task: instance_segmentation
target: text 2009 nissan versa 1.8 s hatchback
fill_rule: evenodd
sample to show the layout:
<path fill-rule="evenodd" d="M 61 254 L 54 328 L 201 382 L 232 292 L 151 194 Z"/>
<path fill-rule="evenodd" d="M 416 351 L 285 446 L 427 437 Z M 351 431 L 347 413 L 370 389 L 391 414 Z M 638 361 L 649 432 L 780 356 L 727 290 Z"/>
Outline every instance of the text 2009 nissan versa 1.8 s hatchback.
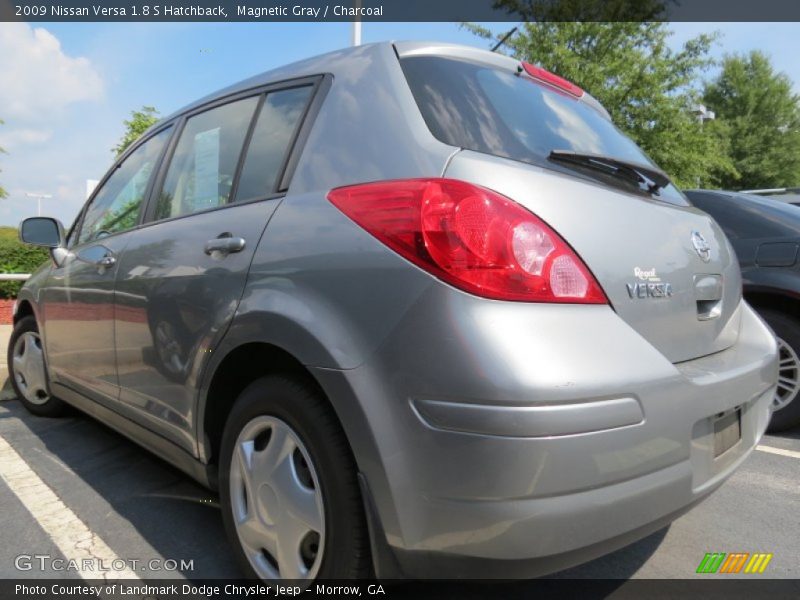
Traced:
<path fill-rule="evenodd" d="M 52 247 L 53 261 L 34 275 L 19 295 L 9 356 L 15 390 L 32 413 L 53 416 L 70 403 L 114 427 L 205 483 L 219 488 L 226 528 L 246 573 L 263 578 L 384 577 L 530 576 L 556 570 L 605 553 L 661 528 L 721 484 L 748 455 L 766 428 L 777 376 L 776 343 L 766 326 L 741 299 L 740 275 L 730 246 L 711 218 L 693 207 L 648 158 L 612 125 L 603 107 L 579 88 L 539 68 L 484 51 L 444 45 L 386 43 L 345 50 L 266 73 L 200 101 L 155 126 L 108 172 L 65 239 L 56 221 L 33 218 L 22 223 L 24 240 Z"/>

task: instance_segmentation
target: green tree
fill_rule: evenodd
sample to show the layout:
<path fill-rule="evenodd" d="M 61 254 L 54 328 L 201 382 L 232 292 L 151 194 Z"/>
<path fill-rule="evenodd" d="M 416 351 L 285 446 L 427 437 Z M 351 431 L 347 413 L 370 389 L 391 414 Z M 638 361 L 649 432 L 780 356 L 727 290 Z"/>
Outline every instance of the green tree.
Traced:
<path fill-rule="evenodd" d="M 727 128 L 724 123 L 712 122 L 700 123 L 692 112 L 702 97 L 696 85 L 700 74 L 713 64 L 709 51 L 717 35 L 701 35 L 686 42 L 680 50 L 674 51 L 667 45 L 670 31 L 664 22 L 538 22 L 524 24 L 504 43 L 504 49 L 515 57 L 541 66 L 577 84 L 597 98 L 609 112 L 615 124 L 641 146 L 650 157 L 669 174 L 679 186 L 714 185 L 724 176 L 736 173 L 727 153 L 729 145 Z M 466 23 L 468 29 L 487 39 L 497 39 L 489 30 Z M 593 5 L 590 0 L 582 4 Z"/>
<path fill-rule="evenodd" d="M 43 248 L 27 245 L 19 241 L 17 228 L 2 226 L 0 230 L 0 273 L 33 273 L 47 260 L 49 255 L 47 250 Z M 0 299 L 15 298 L 24 281 L 0 281 Z"/>
<path fill-rule="evenodd" d="M 800 184 L 800 97 L 794 93 L 792 83 L 786 75 L 775 71 L 768 56 L 754 50 L 748 55 L 733 55 L 725 57 L 720 75 L 705 88 L 704 101 L 730 128 L 730 153 L 738 175 L 728 175 L 721 180 L 721 187 L 732 189 L 748 189 L 795 186 Z"/>
<path fill-rule="evenodd" d="M 117 158 L 148 129 L 159 121 L 159 111 L 155 108 L 151 106 L 144 106 L 139 110 L 135 110 L 131 112 L 131 119 L 123 121 L 126 131 L 118 144 L 112 150 Z"/>
<path fill-rule="evenodd" d="M 662 21 L 669 20 L 668 5 L 678 5 L 677 0 L 494 0 L 494 7 L 516 16 L 522 22 L 629 22 Z"/>
<path fill-rule="evenodd" d="M 0 187 L 0 199 L 7 197 L 7 193 L 5 189 L 1 186 Z M 0 149 L 0 154 L 5 154 L 6 152 L 1 146 Z M 4 124 L 4 120 L 0 119 L 0 125 Z"/>

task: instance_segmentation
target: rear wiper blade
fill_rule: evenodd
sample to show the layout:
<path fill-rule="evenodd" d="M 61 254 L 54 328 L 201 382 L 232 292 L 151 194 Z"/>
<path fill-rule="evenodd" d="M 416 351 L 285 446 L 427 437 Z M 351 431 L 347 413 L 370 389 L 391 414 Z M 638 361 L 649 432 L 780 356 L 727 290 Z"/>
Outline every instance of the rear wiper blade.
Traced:
<path fill-rule="evenodd" d="M 653 166 L 602 155 L 584 153 L 562 150 L 552 150 L 549 156 L 550 160 L 573 164 L 579 166 L 600 170 L 608 174 L 623 178 L 646 187 L 649 193 L 658 194 L 660 190 L 671 183 L 667 174 Z"/>

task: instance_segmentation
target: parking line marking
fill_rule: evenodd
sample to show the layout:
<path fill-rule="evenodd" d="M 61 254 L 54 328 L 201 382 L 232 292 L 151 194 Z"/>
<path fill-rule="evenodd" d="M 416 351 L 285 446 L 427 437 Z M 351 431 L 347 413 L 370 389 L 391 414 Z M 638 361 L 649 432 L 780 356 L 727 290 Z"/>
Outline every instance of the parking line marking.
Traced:
<path fill-rule="evenodd" d="M 758 450 L 769 453 L 779 455 L 800 459 L 800 452 L 767 446 L 759 445 L 755 448 Z"/>
<path fill-rule="evenodd" d="M 99 570 L 102 564 L 102 569 L 110 569 L 115 560 L 120 560 L 114 552 L 96 533 L 92 532 L 80 518 L 58 498 L 51 488 L 47 486 L 5 439 L 0 436 L 0 476 L 46 533 L 68 561 L 74 561 L 79 575 L 85 579 L 140 579 L 135 573 L 127 568 L 116 570 Z M 95 568 L 87 568 L 83 560 L 88 561 Z"/>

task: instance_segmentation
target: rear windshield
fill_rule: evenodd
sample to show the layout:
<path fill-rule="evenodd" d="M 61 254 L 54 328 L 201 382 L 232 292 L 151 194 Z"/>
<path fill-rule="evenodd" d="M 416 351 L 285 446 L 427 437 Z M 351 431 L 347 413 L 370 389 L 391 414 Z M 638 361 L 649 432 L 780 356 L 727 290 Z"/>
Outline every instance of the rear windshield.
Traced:
<path fill-rule="evenodd" d="M 560 170 L 565 169 L 547 158 L 552 150 L 561 150 L 601 155 L 651 165 L 651 161 L 638 146 L 595 109 L 584 102 L 522 76 L 488 66 L 456 59 L 426 56 L 402 58 L 401 63 L 407 80 L 425 120 L 433 135 L 443 142 L 453 146 Z M 660 194 L 685 204 L 681 194 L 671 185 Z M 606 179 L 587 170 L 581 170 L 584 175 Z"/>

